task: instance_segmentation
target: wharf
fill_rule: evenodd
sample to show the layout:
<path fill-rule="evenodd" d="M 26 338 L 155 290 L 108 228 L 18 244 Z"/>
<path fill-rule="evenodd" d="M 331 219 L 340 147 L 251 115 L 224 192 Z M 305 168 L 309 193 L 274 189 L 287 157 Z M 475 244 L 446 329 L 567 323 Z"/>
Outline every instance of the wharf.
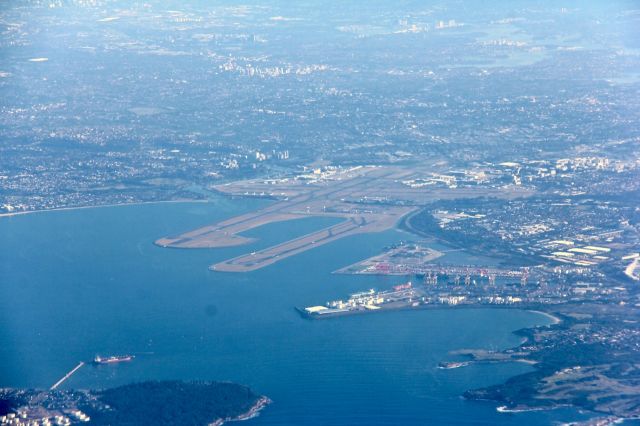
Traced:
<path fill-rule="evenodd" d="M 82 367 L 86 364 L 82 360 L 77 366 L 70 371 L 57 382 L 53 385 L 51 386 L 50 390 L 54 390 L 57 388 L 68 379 L 76 372 Z"/>

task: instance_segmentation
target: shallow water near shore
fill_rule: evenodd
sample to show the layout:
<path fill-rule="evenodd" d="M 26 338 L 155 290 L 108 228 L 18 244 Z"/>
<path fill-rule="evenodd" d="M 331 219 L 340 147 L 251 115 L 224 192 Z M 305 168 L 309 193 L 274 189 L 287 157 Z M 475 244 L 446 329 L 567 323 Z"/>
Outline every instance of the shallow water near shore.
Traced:
<path fill-rule="evenodd" d="M 260 240 L 247 246 L 207 250 L 160 249 L 151 242 L 160 237 L 175 234 L 265 205 L 267 201 L 216 197 L 210 203 L 165 203 L 59 211 L 0 218 L 0 292 L 3 306 L 0 310 L 0 387 L 49 387 L 80 361 L 92 359 L 95 355 L 136 354 L 134 362 L 105 366 L 84 366 L 60 388 L 104 388 L 146 379 L 226 380 L 246 384 L 275 401 L 249 424 L 264 425 L 301 424 L 333 425 L 352 424 L 396 425 L 401 424 L 546 424 L 585 417 L 574 409 L 508 414 L 497 413 L 495 403 L 466 401 L 459 396 L 467 389 L 497 383 L 533 368 L 521 363 L 477 365 L 451 370 L 436 369 L 449 351 L 464 348 L 504 348 L 518 344 L 519 337 L 511 333 L 519 328 L 550 323 L 551 319 L 536 313 L 518 310 L 471 309 L 403 311 L 311 321 L 302 319 L 293 308 L 345 297 L 348 293 L 372 287 L 382 289 L 403 281 L 403 277 L 384 277 L 337 275 L 330 272 L 380 252 L 383 247 L 407 238 L 407 234 L 396 231 L 353 236 L 286 259 L 261 270 L 242 274 L 211 272 L 207 268 L 210 264 L 328 226 L 334 219 L 318 218 L 269 225 L 249 232 Z"/>

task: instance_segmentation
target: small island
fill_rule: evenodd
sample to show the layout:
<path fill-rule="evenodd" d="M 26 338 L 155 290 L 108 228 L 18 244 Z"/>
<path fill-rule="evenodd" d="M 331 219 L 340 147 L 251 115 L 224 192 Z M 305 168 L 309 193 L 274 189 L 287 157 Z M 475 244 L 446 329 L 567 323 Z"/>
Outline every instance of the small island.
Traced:
<path fill-rule="evenodd" d="M 25 424 L 36 420 L 50 424 L 67 425 L 89 423 L 95 425 L 112 425 L 116 424 L 139 425 L 214 425 L 219 426 L 228 421 L 245 420 L 257 416 L 262 409 L 271 402 L 267 397 L 256 394 L 246 386 L 224 382 L 147 381 L 104 390 L 77 391 L 0 389 L 0 423 Z"/>

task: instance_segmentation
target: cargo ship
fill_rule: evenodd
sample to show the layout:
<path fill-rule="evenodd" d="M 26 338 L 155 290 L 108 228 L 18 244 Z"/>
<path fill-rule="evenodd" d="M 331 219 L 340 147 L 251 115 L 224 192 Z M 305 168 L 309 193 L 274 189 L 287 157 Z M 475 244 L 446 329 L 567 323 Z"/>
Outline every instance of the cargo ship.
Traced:
<path fill-rule="evenodd" d="M 128 362 L 134 359 L 134 355 L 125 355 L 123 356 L 114 356 L 106 357 L 96 356 L 93 361 L 93 363 L 97 365 L 104 364 L 110 364 L 124 362 Z"/>

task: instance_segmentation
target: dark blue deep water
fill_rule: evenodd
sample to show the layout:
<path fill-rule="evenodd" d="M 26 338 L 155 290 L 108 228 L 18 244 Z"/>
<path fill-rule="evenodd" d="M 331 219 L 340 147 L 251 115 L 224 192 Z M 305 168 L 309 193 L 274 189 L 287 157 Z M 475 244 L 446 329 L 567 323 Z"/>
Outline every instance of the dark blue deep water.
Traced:
<path fill-rule="evenodd" d="M 403 279 L 331 275 L 331 271 L 377 253 L 386 245 L 409 237 L 397 231 L 353 237 L 323 246 L 255 272 L 244 274 L 211 273 L 206 267 L 211 263 L 326 226 L 331 220 L 311 219 L 267 226 L 250 233 L 262 239 L 251 246 L 209 250 L 182 250 L 158 248 L 151 243 L 159 237 L 177 233 L 264 205 L 263 201 L 215 199 L 209 203 L 170 203 L 59 211 L 0 218 L 0 387 L 48 387 L 80 361 L 99 355 L 137 353 L 135 362 L 101 367 L 85 366 L 62 387 L 91 388 L 110 387 L 134 381 L 163 378 L 221 380 L 244 383 L 275 401 L 252 425 L 308 424 L 325 425 L 469 424 L 504 425 L 547 424 L 582 417 L 573 410 L 511 414 L 498 414 L 493 403 L 468 402 L 459 397 L 465 389 L 497 383 L 532 368 L 521 364 L 482 365 L 446 371 L 435 367 L 451 350 L 465 348 L 502 348 L 518 344 L 516 329 L 549 321 L 536 313 L 514 310 L 438 310 L 384 313 L 319 321 L 303 320 L 293 307 L 316 304 L 370 287 L 385 288 Z"/>

